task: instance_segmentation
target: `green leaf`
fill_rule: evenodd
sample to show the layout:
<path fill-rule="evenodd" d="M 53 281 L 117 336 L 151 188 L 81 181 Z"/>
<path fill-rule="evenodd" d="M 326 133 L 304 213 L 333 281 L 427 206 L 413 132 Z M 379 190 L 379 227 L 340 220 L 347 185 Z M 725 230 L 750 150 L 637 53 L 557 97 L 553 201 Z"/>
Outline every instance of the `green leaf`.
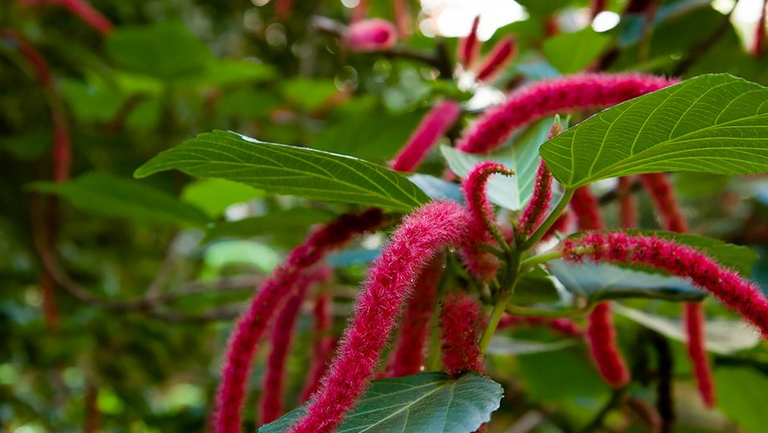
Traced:
<path fill-rule="evenodd" d="M 232 241 L 217 242 L 206 249 L 203 260 L 205 267 L 203 271 L 203 276 L 209 276 L 214 277 L 220 274 L 225 267 L 238 264 L 243 265 L 253 266 L 266 273 L 271 272 L 281 261 L 281 256 L 275 250 L 268 246 L 257 242 L 242 240 L 230 240 Z"/>
<path fill-rule="evenodd" d="M 50 183 L 33 183 L 33 188 L 38 191 L 59 196 L 78 209 L 91 213 L 104 216 L 130 219 L 142 223 L 185 223 L 195 225 L 202 225 L 208 222 L 208 218 L 199 208 L 183 202 L 170 195 L 132 180 L 120 178 L 106 173 L 90 172 L 68 182 L 60 184 Z"/>
<path fill-rule="evenodd" d="M 758 259 L 758 254 L 750 248 L 742 246 L 731 244 L 712 238 L 690 234 L 681 234 L 673 232 L 642 229 L 640 230 L 625 230 L 621 232 L 633 235 L 655 236 L 662 239 L 671 240 L 677 243 L 694 248 L 704 253 L 715 260 L 720 264 L 736 271 L 745 276 L 751 275 L 752 269 L 755 263 Z M 579 237 L 581 233 L 574 233 L 567 238 L 575 238 Z"/>
<path fill-rule="evenodd" d="M 247 201 L 264 196 L 264 192 L 242 184 L 221 179 L 203 179 L 191 183 L 185 186 L 182 192 L 181 196 L 183 200 L 200 208 L 212 219 L 220 216 L 230 205 Z"/>
<path fill-rule="evenodd" d="M 338 90 L 333 80 L 325 79 L 310 79 L 302 77 L 298 77 L 283 82 L 282 88 L 285 98 L 300 108 L 309 111 L 311 111 L 319 108 L 331 98 Z"/>
<path fill-rule="evenodd" d="M 536 401 L 562 401 L 572 397 L 584 398 L 605 395 L 606 387 L 588 357 L 579 346 L 561 350 L 554 354 L 546 352 L 528 354 L 530 355 L 515 358 L 515 362 L 519 365 L 520 372 L 516 375 L 524 385 L 528 395 Z"/>
<path fill-rule="evenodd" d="M 263 142 L 231 132 L 215 131 L 210 133 L 205 133 L 161 153 L 137 169 L 134 175 L 139 179 L 161 171 L 177 169 L 194 176 L 225 179 L 239 182 L 277 194 L 288 194 L 311 199 L 352 203 L 367 206 L 376 206 L 399 211 L 408 211 L 430 200 L 416 185 L 403 176 L 384 167 L 356 158 L 310 149 Z"/>
<path fill-rule="evenodd" d="M 550 64 L 565 74 L 578 72 L 582 70 L 599 57 L 599 56 L 606 48 L 610 42 L 610 37 L 596 32 L 589 27 L 580 31 L 571 33 L 561 33 L 545 41 L 542 50 Z"/>
<path fill-rule="evenodd" d="M 305 232 L 310 225 L 332 219 L 335 213 L 311 208 L 296 208 L 283 211 L 272 211 L 262 216 L 243 219 L 238 221 L 215 223 L 210 226 L 207 231 L 205 242 L 224 237 L 247 238 L 282 233 Z"/>
<path fill-rule="evenodd" d="M 559 260 L 550 262 L 550 272 L 570 291 L 581 295 L 593 302 L 629 298 L 637 298 L 660 299 L 679 302 L 693 302 L 700 301 L 706 297 L 706 293 L 697 289 L 689 282 L 681 278 L 639 271 L 606 264 L 572 264 Z"/>
<path fill-rule="evenodd" d="M 348 415 L 336 433 L 468 433 L 473 432 L 490 419 L 490 414 L 498 408 L 503 394 L 502 386 L 490 379 L 473 373 L 466 374 L 455 380 L 442 373 L 426 373 L 392 379 L 385 379 L 374 381 L 364 397 L 359 401 L 354 411 Z M 277 433 L 287 431 L 291 424 L 304 414 L 304 407 L 299 407 L 277 420 L 258 429 L 258 433 Z"/>
<path fill-rule="evenodd" d="M 459 186 L 455 183 L 446 181 L 435 176 L 418 173 L 408 176 L 408 179 L 415 184 L 431 198 L 437 200 L 449 200 L 456 201 L 460 203 L 464 203 L 464 196 Z"/>
<path fill-rule="evenodd" d="M 717 174 L 748 174 L 768 171 L 768 103 L 768 88 L 725 74 L 713 74 L 700 76 L 609 108 L 571 128 L 543 145 L 540 151 L 556 179 L 567 188 L 575 188 L 603 179 L 634 174 L 673 171 L 703 172 Z"/>
<path fill-rule="evenodd" d="M 123 26 L 119 27 L 112 32 L 106 42 L 106 49 L 111 58 L 119 65 L 129 70 L 167 80 L 191 76 L 204 72 L 211 56 L 206 46 L 200 41 L 188 33 L 182 24 L 167 22 L 145 27 L 137 27 Z"/>
<path fill-rule="evenodd" d="M 557 280 L 540 267 L 532 271 L 521 276 L 517 283 L 511 302 L 516 305 L 547 304 L 555 303 L 561 300 L 560 294 L 556 285 Z"/>
<path fill-rule="evenodd" d="M 554 342 L 543 343 L 543 342 L 519 340 L 502 335 L 496 335 L 491 338 L 486 353 L 493 355 L 518 355 L 516 356 L 556 351 L 572 346 L 575 343 L 571 340 L 565 340 Z"/>
<path fill-rule="evenodd" d="M 745 349 L 749 349 L 757 345 L 761 339 L 760 334 L 743 321 L 726 319 L 708 318 L 705 327 L 706 347 L 708 351 L 725 355 L 730 355 Z M 644 326 L 654 330 L 676 341 L 685 342 L 687 338 L 687 333 L 681 320 L 674 318 L 659 316 L 623 306 L 619 304 L 614 304 L 613 309 L 616 313 Z"/>
<path fill-rule="evenodd" d="M 527 204 L 532 194 L 535 182 L 535 178 L 539 163 L 538 149 L 545 140 L 552 125 L 552 119 L 548 118 L 538 122 L 529 128 L 522 134 L 514 145 L 504 151 L 490 155 L 477 155 L 463 152 L 451 147 L 443 145 L 440 149 L 449 166 L 454 173 L 463 178 L 467 176 L 474 166 L 481 162 L 490 160 L 498 162 L 515 171 L 515 176 L 494 175 L 490 177 L 487 186 L 487 193 L 490 201 L 507 209 L 514 210 L 520 210 Z"/>
<path fill-rule="evenodd" d="M 765 391 L 768 387 L 768 378 L 764 375 L 749 367 L 720 367 L 715 370 L 715 386 L 717 394 L 718 407 L 729 418 L 749 433 L 763 433 L 768 423 L 768 413 L 765 409 Z"/>

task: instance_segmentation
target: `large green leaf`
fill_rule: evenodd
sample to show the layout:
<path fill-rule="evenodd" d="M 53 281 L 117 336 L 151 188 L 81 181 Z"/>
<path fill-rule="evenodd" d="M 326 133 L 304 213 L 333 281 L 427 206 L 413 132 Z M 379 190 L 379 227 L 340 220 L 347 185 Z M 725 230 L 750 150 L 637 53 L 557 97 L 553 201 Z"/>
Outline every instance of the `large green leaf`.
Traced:
<path fill-rule="evenodd" d="M 352 413 L 348 415 L 336 433 L 466 433 L 473 432 L 490 419 L 491 413 L 498 408 L 503 394 L 502 386 L 490 379 L 473 373 L 466 374 L 455 380 L 442 373 L 426 373 L 417 375 L 375 381 Z M 259 433 L 276 433 L 286 431 L 304 412 L 303 407 L 299 407 L 276 421 L 259 428 Z"/>
<path fill-rule="evenodd" d="M 550 64 L 555 67 L 561 72 L 565 74 L 579 72 L 595 60 L 606 48 L 610 42 L 611 38 L 603 34 L 596 32 L 589 27 L 577 32 L 569 33 L 561 33 L 545 41 L 542 50 Z"/>
<path fill-rule="evenodd" d="M 401 175 L 381 166 L 356 158 L 310 149 L 263 142 L 231 132 L 215 131 L 210 133 L 205 133 L 161 153 L 136 170 L 135 176 L 139 178 L 170 169 L 177 169 L 194 176 L 225 179 L 239 182 L 277 194 L 289 194 L 310 199 L 353 203 L 402 211 L 408 211 L 430 200 L 417 186 Z"/>
<path fill-rule="evenodd" d="M 208 222 L 205 213 L 195 206 L 185 203 L 170 195 L 132 180 L 125 179 L 104 173 L 90 172 L 63 184 L 47 183 L 37 183 L 33 185 L 37 191 L 57 195 L 79 209 L 95 214 L 111 217 L 131 219 L 143 223 L 186 223 L 200 226 Z"/>
<path fill-rule="evenodd" d="M 713 74 L 700 76 L 609 108 L 571 128 L 543 145 L 540 150 L 550 169 L 559 182 L 569 188 L 579 187 L 602 179 L 633 174 L 672 171 L 704 172 L 718 174 L 748 174 L 768 171 L 768 88 L 725 74 Z"/>
<path fill-rule="evenodd" d="M 264 196 L 264 191 L 254 189 L 246 185 L 221 179 L 203 179 L 191 183 L 185 186 L 181 195 L 181 199 L 200 208 L 206 212 L 210 218 L 214 219 L 220 216 L 230 205 L 247 201 Z"/>
<path fill-rule="evenodd" d="M 706 349 L 712 352 L 727 355 L 751 348 L 758 344 L 760 340 L 760 334 L 744 322 L 737 320 L 709 318 L 705 324 Z M 652 314 L 635 309 L 624 307 L 618 304 L 614 304 L 613 308 L 616 313 L 628 318 L 633 321 L 658 332 L 672 339 L 683 342 L 687 341 L 687 333 L 681 320 Z"/>
<path fill-rule="evenodd" d="M 720 367 L 715 372 L 715 380 L 718 404 L 719 409 L 748 433 L 760 433 L 764 432 L 768 423 L 768 413 L 765 409 L 765 391 L 768 387 L 768 377 L 749 367 Z"/>
<path fill-rule="evenodd" d="M 487 186 L 487 193 L 490 201 L 510 210 L 521 210 L 531 198 L 535 182 L 535 177 L 539 162 L 538 149 L 545 140 L 552 125 L 552 119 L 547 118 L 533 125 L 522 134 L 514 145 L 498 153 L 490 155 L 479 155 L 466 153 L 445 145 L 441 146 L 441 151 L 453 172 L 462 178 L 466 177 L 476 164 L 490 160 L 498 162 L 515 171 L 515 176 L 493 175 L 489 180 Z"/>
<path fill-rule="evenodd" d="M 680 302 L 699 301 L 706 297 L 706 293 L 695 288 L 687 281 L 681 278 L 662 275 L 633 270 L 607 264 L 593 264 L 589 263 L 576 265 L 557 260 L 550 263 L 550 271 L 568 290 L 585 297 L 592 302 L 615 299 L 632 298 L 638 298 L 661 299 Z"/>

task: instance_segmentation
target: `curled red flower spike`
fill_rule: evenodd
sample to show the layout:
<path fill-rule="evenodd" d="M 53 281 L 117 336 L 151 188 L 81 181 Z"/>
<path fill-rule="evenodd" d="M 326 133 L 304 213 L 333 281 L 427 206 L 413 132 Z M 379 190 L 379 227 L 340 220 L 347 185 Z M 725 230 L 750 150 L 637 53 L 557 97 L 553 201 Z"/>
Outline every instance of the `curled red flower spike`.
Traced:
<path fill-rule="evenodd" d="M 655 206 L 662 219 L 665 229 L 674 232 L 683 233 L 688 231 L 688 226 L 685 218 L 683 215 L 671 184 L 666 174 L 662 173 L 640 174 L 641 180 L 648 191 L 655 204 Z"/>
<path fill-rule="evenodd" d="M 280 417 L 283 412 L 283 404 L 282 400 L 286 361 L 293 338 L 293 333 L 298 315 L 309 285 L 323 275 L 311 275 L 303 275 L 297 284 L 297 288 L 284 305 L 275 320 L 271 338 L 271 350 L 267 362 L 260 405 L 261 424 L 269 423 Z M 325 272 L 326 277 L 329 272 Z"/>
<path fill-rule="evenodd" d="M 598 202 L 596 198 L 590 191 L 588 186 L 577 188 L 570 202 L 570 207 L 576 217 L 578 230 L 597 230 L 604 229 L 605 226 Z"/>
<path fill-rule="evenodd" d="M 444 259 L 443 255 L 438 255 L 422 272 L 415 284 L 403 317 L 401 321 L 399 337 L 388 368 L 388 377 L 398 377 L 416 374 L 422 371 L 424 360 L 425 343 L 429 335 L 430 323 L 437 298 L 437 286 L 443 270 Z"/>
<path fill-rule="evenodd" d="M 619 206 L 619 215 L 620 227 L 626 229 L 632 229 L 637 227 L 638 223 L 637 202 L 636 198 L 632 193 L 631 189 L 633 182 L 633 177 L 628 176 L 618 178 L 617 190 Z"/>
<path fill-rule="evenodd" d="M 765 43 L 766 33 L 766 25 L 768 10 L 768 0 L 764 0 L 761 11 L 761 15 L 756 27 L 752 49 L 752 54 L 755 56 L 761 56 L 763 52 Z"/>
<path fill-rule="evenodd" d="M 535 228 L 539 225 L 545 214 L 552 196 L 552 182 L 553 178 L 544 160 L 541 160 L 535 179 L 535 184 L 531 198 L 518 221 L 518 229 L 521 235 L 529 236 Z M 555 122 L 551 128 L 548 136 L 548 140 L 562 133 L 562 126 L 559 122 Z"/>
<path fill-rule="evenodd" d="M 252 299 L 250 305 L 238 321 L 230 338 L 223 367 L 221 384 L 218 391 L 215 413 L 215 432 L 220 433 L 238 433 L 241 421 L 240 411 L 242 406 L 249 369 L 256 352 L 257 344 L 281 300 L 290 293 L 299 279 L 302 272 L 320 261 L 329 251 L 342 245 L 356 235 L 375 228 L 382 224 L 383 214 L 379 209 L 370 209 L 359 214 L 344 214 L 314 232 L 304 243 L 292 250 L 285 261 L 273 271 L 271 276 Z"/>
<path fill-rule="evenodd" d="M 512 61 L 516 54 L 517 50 L 517 43 L 513 36 L 506 36 L 500 40 L 484 58 L 482 63 L 478 69 L 476 76 L 476 81 L 489 81 L 495 77 L 508 63 Z"/>
<path fill-rule="evenodd" d="M 345 36 L 345 42 L 353 51 L 364 52 L 374 52 L 386 50 L 394 46 L 397 41 L 397 33 L 393 24 L 383 19 L 368 19 L 355 22 L 350 25 Z"/>
<path fill-rule="evenodd" d="M 704 324 L 705 320 L 702 303 L 685 303 L 683 318 L 687 334 L 687 347 L 689 356 L 693 366 L 698 388 L 703 401 L 708 408 L 714 407 L 715 401 L 714 383 L 705 345 Z"/>
<path fill-rule="evenodd" d="M 448 295 L 444 300 L 440 316 L 440 322 L 442 341 L 441 349 L 442 353 L 442 361 L 446 372 L 453 377 L 457 377 L 466 372 L 473 371 L 484 373 L 483 357 L 479 345 L 479 334 L 484 321 L 478 303 L 468 294 L 463 292 Z"/>
<path fill-rule="evenodd" d="M 577 324 L 573 320 L 560 318 L 556 319 L 530 316 L 520 316 L 504 315 L 501 319 L 497 327 L 497 331 L 511 329 L 523 324 L 535 326 L 545 326 L 550 328 L 559 334 L 569 337 L 583 336 L 583 333 Z"/>
<path fill-rule="evenodd" d="M 313 315 L 315 324 L 313 345 L 310 372 L 308 376 L 304 387 L 301 393 L 301 402 L 308 400 L 317 387 L 327 366 L 328 359 L 335 345 L 334 339 L 330 334 L 331 322 L 330 309 L 331 297 L 326 291 L 317 295 L 313 311 Z"/>
<path fill-rule="evenodd" d="M 607 0 L 592 0 L 591 3 L 591 18 L 594 19 L 597 15 L 606 10 L 607 6 Z"/>
<path fill-rule="evenodd" d="M 480 42 L 477 35 L 477 31 L 479 26 L 480 17 L 478 14 L 473 21 L 470 33 L 459 41 L 457 57 L 459 61 L 465 69 L 468 69 L 472 64 L 476 58 L 480 47 Z"/>
<path fill-rule="evenodd" d="M 587 233 L 575 239 L 569 239 L 563 243 L 563 256 L 566 261 L 578 262 L 587 257 L 596 262 L 622 263 L 639 264 L 666 271 L 675 276 L 689 279 L 694 285 L 710 292 L 725 305 L 739 313 L 762 332 L 764 337 L 768 337 L 768 302 L 758 287 L 753 283 L 740 277 L 738 273 L 724 267 L 705 254 L 691 247 L 678 244 L 671 240 L 639 235 L 631 235 L 621 232 L 609 232 L 607 233 Z"/>
<path fill-rule="evenodd" d="M 435 201 L 425 205 L 404 219 L 403 223 L 394 233 L 381 255 L 371 266 L 363 289 L 358 295 L 353 316 L 345 332 L 336 356 L 318 390 L 307 405 L 305 415 L 291 427 L 290 433 L 327 433 L 335 430 L 368 387 L 385 345 L 403 305 L 419 274 L 439 250 L 447 246 L 456 246 L 464 241 L 468 233 L 469 218 L 465 210 L 457 203 Z"/>
<path fill-rule="evenodd" d="M 498 267 L 498 262 L 493 255 L 481 249 L 478 245 L 494 243 L 494 230 L 497 239 L 501 238 L 500 230 L 493 214 L 493 208 L 488 200 L 485 189 L 489 177 L 494 174 L 514 175 L 514 172 L 499 163 L 488 161 L 477 164 L 468 175 L 463 183 L 463 191 L 466 199 L 468 211 L 471 217 L 471 223 L 469 228 L 470 236 L 462 247 L 460 253 L 465 264 L 471 273 L 482 281 L 494 276 Z"/>
<path fill-rule="evenodd" d="M 443 136 L 459 117 L 461 111 L 458 103 L 452 100 L 445 100 L 436 104 L 425 116 L 406 144 L 400 151 L 391 164 L 391 168 L 396 171 L 405 172 L 410 172 L 416 169 L 439 138 Z"/>
<path fill-rule="evenodd" d="M 112 22 L 109 20 L 85 0 L 19 0 L 25 3 L 59 3 L 75 15 L 105 36 L 112 32 L 113 26 Z"/>
<path fill-rule="evenodd" d="M 591 354 L 602 376 L 612 388 L 621 388 L 629 382 L 630 374 L 616 343 L 616 334 L 613 323 L 610 302 L 600 302 L 590 314 L 588 320 L 587 337 Z"/>
<path fill-rule="evenodd" d="M 538 81 L 511 93 L 506 102 L 488 111 L 473 123 L 456 145 L 459 150 L 471 153 L 487 153 L 499 146 L 515 131 L 536 120 L 567 110 L 605 107 L 614 105 L 673 84 L 677 81 L 660 77 L 638 74 L 589 73 L 568 76 L 555 79 Z"/>

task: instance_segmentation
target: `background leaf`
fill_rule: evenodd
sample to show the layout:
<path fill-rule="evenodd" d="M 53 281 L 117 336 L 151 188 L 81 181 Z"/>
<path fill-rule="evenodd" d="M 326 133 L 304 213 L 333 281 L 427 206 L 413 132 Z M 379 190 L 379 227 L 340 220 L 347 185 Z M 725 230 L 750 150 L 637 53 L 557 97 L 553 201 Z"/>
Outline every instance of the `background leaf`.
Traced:
<path fill-rule="evenodd" d="M 733 421 L 750 433 L 762 433 L 768 423 L 768 411 L 764 411 L 764 397 L 765 389 L 768 389 L 768 378 L 754 369 L 747 367 L 720 367 L 715 370 L 715 386 L 717 394 L 718 407 Z"/>
<path fill-rule="evenodd" d="M 264 191 L 258 190 L 243 184 L 220 179 L 202 179 L 186 185 L 181 195 L 182 200 L 194 205 L 205 211 L 210 218 L 215 218 L 221 215 L 230 205 L 247 201 L 256 198 L 262 197 L 265 195 Z"/>
<path fill-rule="evenodd" d="M 63 184 L 45 183 L 37 183 L 32 186 L 38 191 L 59 196 L 78 209 L 98 215 L 129 219 L 143 223 L 181 223 L 200 225 L 207 223 L 208 219 L 203 211 L 192 205 L 185 203 L 170 195 L 132 180 L 126 179 L 103 173 L 91 172 Z"/>
<path fill-rule="evenodd" d="M 278 211 L 273 211 L 261 216 L 234 221 L 217 223 L 210 225 L 207 231 L 205 242 L 224 237 L 246 238 L 297 231 L 304 233 L 310 225 L 330 220 L 335 215 L 333 212 L 310 208 L 295 208 L 290 210 Z"/>
<path fill-rule="evenodd" d="M 491 379 L 472 373 L 466 374 L 455 380 L 443 373 L 426 373 L 417 375 L 374 381 L 364 397 L 359 401 L 354 411 L 349 414 L 336 433 L 364 432 L 371 433 L 468 433 L 473 432 L 485 422 L 490 420 L 491 413 L 497 409 L 503 393 L 502 387 Z M 303 408 L 299 407 L 274 422 L 259 428 L 259 433 L 276 433 L 286 431 L 291 424 L 303 414 Z"/>
<path fill-rule="evenodd" d="M 550 64 L 562 73 L 566 74 L 578 72 L 582 70 L 598 58 L 598 57 L 606 48 L 610 42 L 611 38 L 603 34 L 595 32 L 590 26 L 580 31 L 569 33 L 561 33 L 545 41 L 542 50 Z"/>
<path fill-rule="evenodd" d="M 355 203 L 360 205 L 377 206 L 394 210 L 407 211 L 428 201 L 427 195 L 406 178 L 384 167 L 360 159 L 310 149 L 262 142 L 231 132 L 216 131 L 202 134 L 156 156 L 136 170 L 135 176 L 141 178 L 164 170 L 177 169 L 194 176 L 226 179 L 239 182 L 279 194 L 289 194 L 310 199 Z"/>
<path fill-rule="evenodd" d="M 603 179 L 633 174 L 672 171 L 685 171 L 721 174 L 748 174 L 768 171 L 768 103 L 768 88 L 725 74 L 712 74 L 697 77 L 609 108 L 569 129 L 543 145 L 540 151 L 556 179 L 567 188 L 579 187 Z"/>

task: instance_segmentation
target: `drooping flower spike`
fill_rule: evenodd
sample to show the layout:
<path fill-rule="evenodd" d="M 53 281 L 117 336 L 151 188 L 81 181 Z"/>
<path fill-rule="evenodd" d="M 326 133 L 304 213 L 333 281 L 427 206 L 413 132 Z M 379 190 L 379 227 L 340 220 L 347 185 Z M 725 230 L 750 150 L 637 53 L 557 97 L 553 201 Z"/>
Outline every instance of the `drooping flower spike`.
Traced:
<path fill-rule="evenodd" d="M 322 267 L 301 277 L 297 284 L 297 288 L 287 301 L 278 315 L 273 325 L 271 340 L 271 348 L 264 376 L 264 381 L 259 413 L 261 418 L 260 425 L 271 422 L 283 415 L 283 392 L 287 357 L 292 344 L 295 324 L 307 291 L 311 284 L 317 282 L 327 282 L 331 276 L 329 267 Z"/>
<path fill-rule="evenodd" d="M 398 377 L 416 374 L 422 371 L 424 360 L 425 343 L 429 335 L 430 324 L 437 297 L 437 287 L 443 271 L 444 261 L 444 255 L 438 255 L 425 267 L 414 286 L 401 322 L 398 340 L 387 369 L 387 377 Z"/>
<path fill-rule="evenodd" d="M 477 35 L 477 31 L 479 26 L 480 17 L 478 14 L 473 21 L 470 33 L 459 41 L 457 57 L 462 66 L 467 70 L 475 60 L 479 51 L 481 45 Z"/>
<path fill-rule="evenodd" d="M 493 215 L 493 208 L 487 197 L 486 186 L 489 177 L 494 174 L 513 175 L 515 173 L 498 162 L 486 161 L 477 164 L 467 176 L 463 183 L 462 188 L 465 196 L 467 209 L 471 218 L 471 223 L 469 229 L 469 238 L 460 251 L 462 259 L 470 272 L 480 280 L 485 280 L 494 276 L 498 267 L 498 261 L 493 255 L 481 249 L 478 245 L 496 242 L 493 235 L 496 235 L 496 239 L 503 238 Z"/>
<path fill-rule="evenodd" d="M 336 357 L 321 385 L 306 407 L 305 415 L 291 427 L 290 433 L 329 433 L 335 429 L 367 389 L 386 342 L 395 325 L 396 319 L 419 274 L 439 250 L 447 246 L 456 246 L 464 242 L 468 233 L 469 218 L 465 210 L 455 202 L 443 202 L 435 201 L 423 206 L 405 219 L 399 229 L 395 231 L 381 255 L 371 266 L 362 290 L 358 296 L 352 318 L 345 332 Z"/>
<path fill-rule="evenodd" d="M 91 4 L 84 0 L 19 0 L 24 3 L 53 3 L 60 4 L 82 20 L 105 36 L 112 32 L 113 26 L 112 22 L 97 10 L 93 8 Z"/>
<path fill-rule="evenodd" d="M 479 344 L 479 335 L 484 322 L 481 310 L 476 300 L 465 292 L 451 293 L 444 299 L 440 316 L 440 323 L 442 343 L 441 348 L 443 366 L 446 372 L 453 377 L 457 377 L 466 372 L 471 371 L 485 373 L 482 354 Z"/>
<path fill-rule="evenodd" d="M 218 391 L 214 420 L 216 433 L 239 433 L 241 418 L 240 411 L 242 407 L 249 370 L 259 342 L 271 318 L 282 300 L 291 293 L 303 272 L 323 259 L 328 252 L 344 244 L 356 235 L 378 227 L 383 222 L 383 213 L 377 209 L 370 209 L 358 214 L 344 214 L 317 230 L 302 244 L 292 250 L 285 261 L 273 271 L 272 275 L 262 286 L 238 321 L 230 338 L 222 371 L 222 381 Z"/>
<path fill-rule="evenodd" d="M 738 273 L 724 267 L 705 254 L 693 248 L 664 239 L 640 235 L 631 235 L 621 232 L 598 232 L 585 234 L 575 239 L 565 240 L 562 250 L 564 259 L 571 262 L 581 262 L 586 257 L 597 263 L 621 263 L 643 265 L 668 272 L 672 275 L 688 279 L 696 286 L 710 292 L 726 306 L 740 314 L 760 331 L 764 337 L 768 337 L 768 301 L 757 286 L 753 283 L 740 277 Z"/>
<path fill-rule="evenodd" d="M 603 218 L 597 199 L 591 192 L 588 186 L 577 188 L 569 204 L 576 218 L 577 224 L 579 230 L 600 230 L 605 228 L 605 224 Z"/>
<path fill-rule="evenodd" d="M 638 74 L 586 73 L 548 80 L 538 81 L 510 94 L 506 102 L 488 111 L 474 122 L 465 132 L 457 145 L 457 149 L 471 153 L 487 153 L 499 146 L 515 131 L 536 120 L 568 110 L 607 107 L 674 84 L 676 81 L 660 77 Z"/>
<path fill-rule="evenodd" d="M 348 28 L 344 39 L 346 44 L 351 50 L 361 52 L 373 52 L 384 51 L 394 46 L 397 41 L 397 33 L 393 24 L 383 19 L 368 19 L 352 23 Z"/>
<path fill-rule="evenodd" d="M 627 176 L 618 178 L 617 190 L 619 209 L 619 224 L 622 229 L 633 229 L 638 227 L 638 221 L 637 202 L 636 198 L 632 193 L 631 189 L 633 182 L 633 177 Z"/>
<path fill-rule="evenodd" d="M 515 57 L 517 50 L 517 43 L 513 36 L 506 36 L 500 40 L 484 58 L 478 69 L 476 76 L 476 80 L 482 82 L 486 82 L 491 80 L 499 74 Z"/>
<path fill-rule="evenodd" d="M 534 188 L 531 198 L 518 221 L 518 229 L 520 235 L 529 236 L 540 223 L 544 216 L 552 196 L 552 184 L 553 178 L 544 160 L 542 160 L 537 171 Z M 554 123 L 547 138 L 548 140 L 562 133 L 562 126 L 559 121 Z"/>
<path fill-rule="evenodd" d="M 301 393 L 301 402 L 308 400 L 317 388 L 322 377 L 327 367 L 327 362 L 335 345 L 333 336 L 330 335 L 331 325 L 330 307 L 331 301 L 330 293 L 322 292 L 317 295 L 313 309 L 314 327 L 313 345 L 311 359 L 311 364 L 305 385 Z"/>
<path fill-rule="evenodd" d="M 391 168 L 396 171 L 405 172 L 410 172 L 416 169 L 426 156 L 429 151 L 439 138 L 443 136 L 456 121 L 459 117 L 461 111 L 458 103 L 452 100 L 445 100 L 436 104 L 425 116 L 406 144 L 400 151 L 391 164 Z"/>
<path fill-rule="evenodd" d="M 693 366 L 698 388 L 706 407 L 713 407 L 715 402 L 714 383 L 708 357 L 705 346 L 704 315 L 702 303 L 685 303 L 683 307 L 683 318 L 687 335 L 686 344 L 688 353 Z M 663 173 L 641 174 L 641 178 L 653 201 L 666 230 L 681 233 L 687 232 L 688 225 L 667 175 Z"/>

